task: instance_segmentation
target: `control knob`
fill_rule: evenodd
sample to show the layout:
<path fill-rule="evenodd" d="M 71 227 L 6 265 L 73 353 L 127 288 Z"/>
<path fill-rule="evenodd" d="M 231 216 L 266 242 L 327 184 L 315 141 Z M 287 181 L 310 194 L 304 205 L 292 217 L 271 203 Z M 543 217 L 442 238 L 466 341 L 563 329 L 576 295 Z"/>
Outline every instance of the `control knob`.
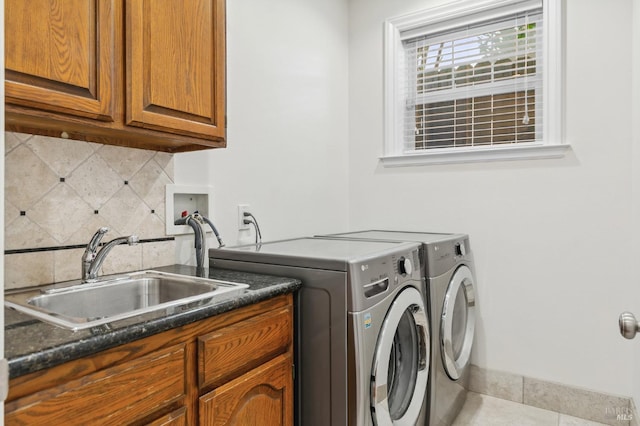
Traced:
<path fill-rule="evenodd" d="M 398 270 L 400 274 L 404 276 L 404 275 L 411 274 L 413 270 L 413 267 L 411 262 L 410 259 L 403 257 L 402 256 L 398 262 Z"/>

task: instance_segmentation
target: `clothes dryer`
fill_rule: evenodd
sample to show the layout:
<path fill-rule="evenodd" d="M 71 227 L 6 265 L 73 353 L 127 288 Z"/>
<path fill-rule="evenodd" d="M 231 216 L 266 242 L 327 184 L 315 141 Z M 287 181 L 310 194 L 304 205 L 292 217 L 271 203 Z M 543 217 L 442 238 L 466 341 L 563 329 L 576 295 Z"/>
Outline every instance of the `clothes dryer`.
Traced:
<path fill-rule="evenodd" d="M 424 424 L 426 420 L 425 402 L 429 371 L 430 340 L 428 318 L 422 290 L 417 243 L 384 241 L 357 241 L 323 238 L 299 238 L 288 240 L 220 249 L 209 249 L 210 267 L 262 273 L 298 278 L 303 282 L 296 303 L 296 424 L 307 426 L 383 426 Z"/>
<path fill-rule="evenodd" d="M 428 425 L 439 426 L 451 424 L 463 406 L 467 395 L 470 359 L 475 329 L 475 313 L 476 299 L 474 262 L 468 236 L 464 234 L 430 233 L 373 230 L 328 235 L 323 237 L 357 240 L 378 241 L 409 241 L 422 243 L 420 254 L 422 272 L 426 283 L 427 304 L 431 328 L 431 339 L 432 345 L 427 408 Z"/>

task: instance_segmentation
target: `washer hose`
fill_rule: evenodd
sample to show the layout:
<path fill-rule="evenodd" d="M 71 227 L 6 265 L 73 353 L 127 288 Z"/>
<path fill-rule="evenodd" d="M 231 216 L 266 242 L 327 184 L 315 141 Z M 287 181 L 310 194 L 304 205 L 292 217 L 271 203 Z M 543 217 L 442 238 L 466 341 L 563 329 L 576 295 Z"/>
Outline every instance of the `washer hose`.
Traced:
<path fill-rule="evenodd" d="M 205 222 L 209 225 L 213 232 L 219 244 L 219 248 L 221 248 L 225 246 L 220 235 L 219 234 L 215 226 L 207 217 L 200 215 Z"/>
<path fill-rule="evenodd" d="M 202 228 L 201 223 L 194 215 L 188 215 L 188 216 L 175 220 L 174 225 L 187 225 L 191 227 L 194 231 L 194 245 L 196 254 L 196 258 L 197 268 L 202 269 L 204 264 L 204 233 Z"/>

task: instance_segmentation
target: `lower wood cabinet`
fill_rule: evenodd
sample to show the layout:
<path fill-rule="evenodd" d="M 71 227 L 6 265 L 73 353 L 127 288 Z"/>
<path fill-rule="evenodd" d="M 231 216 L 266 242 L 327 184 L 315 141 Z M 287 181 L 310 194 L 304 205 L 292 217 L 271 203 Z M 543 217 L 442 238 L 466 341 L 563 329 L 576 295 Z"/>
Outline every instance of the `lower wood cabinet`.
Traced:
<path fill-rule="evenodd" d="M 83 425 L 94 424 L 117 425 L 261 425 L 293 425 L 293 307 L 291 295 L 281 296 L 136 341 L 42 371 L 12 379 L 5 407 L 5 425 Z"/>

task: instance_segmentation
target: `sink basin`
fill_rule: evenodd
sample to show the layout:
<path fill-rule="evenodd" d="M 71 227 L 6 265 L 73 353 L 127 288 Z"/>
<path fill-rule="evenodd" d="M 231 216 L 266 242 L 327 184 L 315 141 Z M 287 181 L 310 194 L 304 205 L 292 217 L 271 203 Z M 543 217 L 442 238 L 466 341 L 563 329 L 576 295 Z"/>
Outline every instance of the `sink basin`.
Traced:
<path fill-rule="evenodd" d="M 37 290 L 29 290 L 5 295 L 5 305 L 43 320 L 73 330 L 85 329 L 157 310 L 175 308 L 193 304 L 199 306 L 220 299 L 225 299 L 244 291 L 249 285 L 203 278 L 193 277 L 155 271 L 142 271 L 103 279 L 93 282 L 58 287 L 52 286 Z"/>

